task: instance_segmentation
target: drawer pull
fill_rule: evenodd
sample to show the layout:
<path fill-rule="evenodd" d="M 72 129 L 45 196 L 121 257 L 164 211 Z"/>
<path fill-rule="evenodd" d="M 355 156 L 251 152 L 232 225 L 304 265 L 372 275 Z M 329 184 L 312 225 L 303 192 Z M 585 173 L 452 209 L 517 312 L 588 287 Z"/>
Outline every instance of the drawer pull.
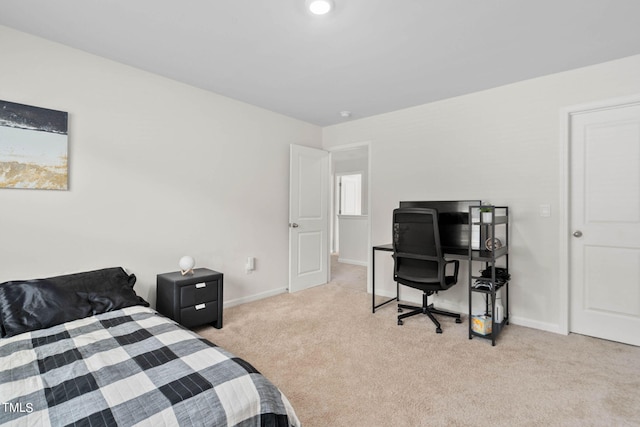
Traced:
<path fill-rule="evenodd" d="M 206 283 L 204 282 L 200 282 L 202 283 L 198 283 L 194 286 L 197 288 L 204 288 L 206 287 Z"/>
<path fill-rule="evenodd" d="M 205 304 L 204 303 L 202 304 L 195 305 L 195 309 L 198 310 L 204 309 L 205 308 Z"/>

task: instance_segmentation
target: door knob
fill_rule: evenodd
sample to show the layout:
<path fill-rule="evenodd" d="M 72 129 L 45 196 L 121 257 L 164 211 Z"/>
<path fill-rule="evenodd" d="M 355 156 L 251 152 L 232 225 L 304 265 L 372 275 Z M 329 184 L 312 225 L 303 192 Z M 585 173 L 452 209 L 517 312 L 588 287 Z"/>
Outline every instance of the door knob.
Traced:
<path fill-rule="evenodd" d="M 583 233 L 579 230 L 578 230 L 573 233 L 574 238 L 575 237 L 578 238 L 582 237 Z"/>
<path fill-rule="evenodd" d="M 292 228 L 297 228 L 300 226 L 296 223 L 291 223 L 288 225 Z"/>

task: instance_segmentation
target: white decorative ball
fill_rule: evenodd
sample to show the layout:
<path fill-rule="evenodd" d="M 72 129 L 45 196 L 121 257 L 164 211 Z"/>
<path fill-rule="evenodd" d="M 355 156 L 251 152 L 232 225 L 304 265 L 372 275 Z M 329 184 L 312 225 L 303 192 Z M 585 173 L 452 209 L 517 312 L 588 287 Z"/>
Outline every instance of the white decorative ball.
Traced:
<path fill-rule="evenodd" d="M 195 261 L 193 257 L 189 256 L 183 256 L 179 261 L 179 265 L 181 270 L 184 271 L 188 271 L 194 268 L 195 264 Z"/>

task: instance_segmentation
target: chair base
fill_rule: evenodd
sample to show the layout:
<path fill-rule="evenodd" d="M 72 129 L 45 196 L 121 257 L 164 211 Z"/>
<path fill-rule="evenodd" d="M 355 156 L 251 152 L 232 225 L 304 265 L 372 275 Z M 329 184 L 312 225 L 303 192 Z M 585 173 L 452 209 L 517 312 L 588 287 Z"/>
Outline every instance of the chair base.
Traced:
<path fill-rule="evenodd" d="M 426 314 L 436 326 L 436 333 L 443 333 L 439 321 L 434 316 L 434 314 L 447 316 L 455 318 L 455 323 L 460 323 L 462 322 L 460 314 L 445 311 L 433 308 L 433 304 L 427 304 L 427 298 L 430 293 L 424 292 L 423 295 L 423 303 L 422 307 L 408 305 L 402 304 L 398 304 L 398 312 L 402 313 L 404 308 L 405 309 L 413 310 L 398 316 L 398 325 L 403 325 L 403 319 L 420 314 Z"/>

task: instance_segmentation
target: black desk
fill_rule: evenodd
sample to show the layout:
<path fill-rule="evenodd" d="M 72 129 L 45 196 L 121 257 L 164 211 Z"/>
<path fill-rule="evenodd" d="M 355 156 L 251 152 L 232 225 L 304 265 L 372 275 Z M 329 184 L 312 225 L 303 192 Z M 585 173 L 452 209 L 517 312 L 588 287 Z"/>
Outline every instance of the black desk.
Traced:
<path fill-rule="evenodd" d="M 377 245 L 372 247 L 372 311 L 374 314 L 376 309 L 391 302 L 399 300 L 399 285 L 396 281 L 396 297 L 383 302 L 377 305 L 375 303 L 376 294 L 375 293 L 375 261 L 376 251 L 393 252 L 393 244 L 385 244 L 383 245 Z M 465 260 L 469 260 L 469 246 L 463 247 L 443 247 L 444 257 L 452 259 Z"/>

